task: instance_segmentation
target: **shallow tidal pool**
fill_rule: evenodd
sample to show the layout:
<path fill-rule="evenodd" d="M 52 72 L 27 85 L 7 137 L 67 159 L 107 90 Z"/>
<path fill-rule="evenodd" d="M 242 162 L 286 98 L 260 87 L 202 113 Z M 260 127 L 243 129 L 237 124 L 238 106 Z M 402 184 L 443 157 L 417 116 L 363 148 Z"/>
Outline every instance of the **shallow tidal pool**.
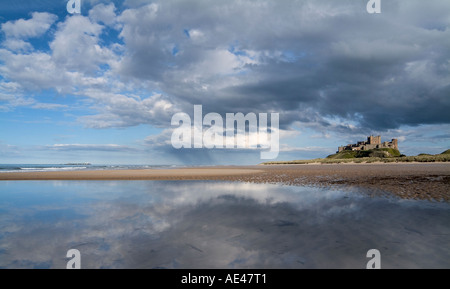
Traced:
<path fill-rule="evenodd" d="M 81 255 L 81 268 L 178 268 L 182 269 L 239 268 L 265 269 L 270 268 L 365 268 L 370 259 L 365 256 L 369 249 L 378 249 L 381 255 L 381 268 L 450 268 L 450 203 L 444 203 L 401 199 L 396 197 L 374 196 L 355 190 L 337 190 L 309 187 L 204 181 L 0 181 L 0 268 L 65 268 L 70 259 L 65 256 L 70 249 L 77 249 Z"/>

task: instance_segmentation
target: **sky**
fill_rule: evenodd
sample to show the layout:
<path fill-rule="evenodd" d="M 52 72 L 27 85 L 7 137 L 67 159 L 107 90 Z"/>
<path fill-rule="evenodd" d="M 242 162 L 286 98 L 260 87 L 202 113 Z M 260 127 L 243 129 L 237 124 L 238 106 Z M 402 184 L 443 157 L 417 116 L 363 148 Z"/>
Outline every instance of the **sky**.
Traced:
<path fill-rule="evenodd" d="M 450 0 L 381 0 L 381 13 L 368 14 L 365 0 L 163 0 L 157 1 L 135 0 L 115 1 L 81 0 L 81 14 L 69 14 L 66 7 L 67 1 L 32 0 L 18 1 L 0 1 L 0 163 L 53 164 L 71 162 L 90 162 L 94 164 L 217 165 L 257 164 L 261 162 L 260 149 L 174 148 L 170 141 L 175 128 L 170 121 L 176 113 L 182 112 L 194 117 L 194 105 L 202 105 L 204 114 L 217 113 L 225 119 L 226 113 L 278 113 L 280 151 L 276 160 L 313 159 L 335 153 L 338 146 L 364 140 L 370 135 L 381 135 L 383 142 L 398 138 L 401 153 L 408 155 L 423 153 L 437 154 L 450 148 Z"/>

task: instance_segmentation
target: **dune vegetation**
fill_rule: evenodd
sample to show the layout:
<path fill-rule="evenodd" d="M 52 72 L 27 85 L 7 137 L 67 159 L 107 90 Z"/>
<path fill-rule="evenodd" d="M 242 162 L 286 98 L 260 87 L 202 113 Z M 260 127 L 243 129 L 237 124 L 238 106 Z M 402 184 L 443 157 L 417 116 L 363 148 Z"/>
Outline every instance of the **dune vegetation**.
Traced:
<path fill-rule="evenodd" d="M 323 164 L 346 163 L 373 163 L 378 162 L 387 163 L 410 162 L 450 162 L 450 149 L 435 155 L 422 153 L 416 156 L 407 156 L 403 155 L 397 150 L 389 148 L 384 148 L 382 149 L 377 149 L 362 151 L 344 151 L 330 155 L 325 158 L 312 159 L 308 160 L 302 160 L 282 161 L 266 162 L 262 165 L 281 164 L 306 164 L 319 163 Z"/>

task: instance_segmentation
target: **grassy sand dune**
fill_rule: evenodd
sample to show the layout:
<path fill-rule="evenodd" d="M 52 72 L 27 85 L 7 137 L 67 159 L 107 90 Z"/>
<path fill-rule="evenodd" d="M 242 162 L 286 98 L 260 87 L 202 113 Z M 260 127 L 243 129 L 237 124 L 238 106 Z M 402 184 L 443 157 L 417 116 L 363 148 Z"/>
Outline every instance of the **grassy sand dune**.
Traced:
<path fill-rule="evenodd" d="M 300 160 L 284 161 L 266 162 L 262 165 L 287 164 L 311 164 L 315 163 L 326 164 L 351 163 L 373 163 L 380 162 L 384 163 L 415 162 L 450 162 L 450 149 L 445 151 L 440 154 L 433 155 L 429 154 L 420 154 L 416 156 L 408 156 L 400 155 L 399 151 L 391 149 L 378 149 L 380 150 L 358 151 L 345 151 L 331 155 L 325 158 L 321 158 L 308 160 Z"/>

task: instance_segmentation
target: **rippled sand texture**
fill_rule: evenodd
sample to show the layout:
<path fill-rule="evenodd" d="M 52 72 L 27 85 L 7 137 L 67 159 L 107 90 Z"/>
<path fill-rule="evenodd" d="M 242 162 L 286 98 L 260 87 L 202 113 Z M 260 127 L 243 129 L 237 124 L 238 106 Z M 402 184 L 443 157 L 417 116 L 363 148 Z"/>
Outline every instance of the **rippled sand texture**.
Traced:
<path fill-rule="evenodd" d="M 368 189 L 367 191 L 371 193 L 380 194 L 391 193 L 403 198 L 412 199 L 419 199 L 434 200 L 450 202 L 450 163 L 421 164 L 423 163 L 408 164 L 400 163 L 402 164 L 346 164 L 324 165 L 299 165 L 271 166 L 265 167 L 264 172 L 255 176 L 245 175 L 239 179 L 254 182 L 261 182 L 282 183 L 292 185 L 313 185 L 342 187 L 349 186 Z"/>

